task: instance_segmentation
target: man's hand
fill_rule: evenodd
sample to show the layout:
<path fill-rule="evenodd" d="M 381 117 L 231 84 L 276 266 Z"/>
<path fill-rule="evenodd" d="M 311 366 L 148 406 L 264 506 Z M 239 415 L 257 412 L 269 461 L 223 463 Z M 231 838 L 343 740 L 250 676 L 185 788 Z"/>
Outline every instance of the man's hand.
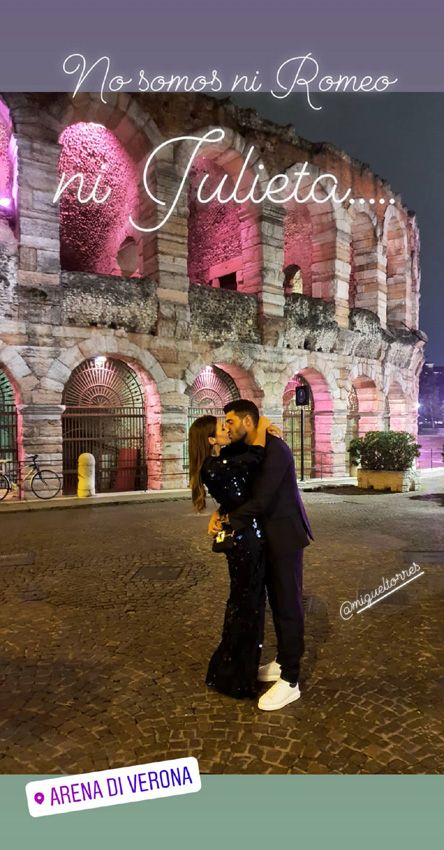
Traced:
<path fill-rule="evenodd" d="M 211 516 L 208 526 L 208 533 L 211 537 L 215 535 L 222 530 L 222 525 L 218 511 L 215 511 Z"/>
<path fill-rule="evenodd" d="M 267 429 L 268 433 L 274 436 L 282 439 L 283 435 L 282 431 L 277 425 L 273 424 L 271 424 Z"/>

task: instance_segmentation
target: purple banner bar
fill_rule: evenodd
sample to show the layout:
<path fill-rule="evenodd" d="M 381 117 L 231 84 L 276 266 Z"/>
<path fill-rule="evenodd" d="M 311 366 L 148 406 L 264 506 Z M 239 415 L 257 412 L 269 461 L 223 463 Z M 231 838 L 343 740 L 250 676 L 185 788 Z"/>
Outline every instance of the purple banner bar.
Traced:
<path fill-rule="evenodd" d="M 0 24 L 0 89 L 14 91 L 72 91 L 79 78 L 62 70 L 65 59 L 73 53 L 84 58 L 86 71 L 104 56 L 109 60 L 107 82 L 124 90 L 193 91 L 272 91 L 283 100 L 292 91 L 315 95 L 320 91 L 444 91 L 444 7 L 435 0 L 410 5 L 400 0 L 387 0 L 302 3 L 292 0 L 223 0 L 194 0 L 185 4 L 182 0 L 128 0 L 124 2 L 89 0 L 55 4 L 54 0 L 20 0 L 2 5 Z M 88 75 L 79 90 L 100 90 L 103 85 L 105 58 Z M 189 77 L 186 81 L 168 83 L 176 75 Z"/>

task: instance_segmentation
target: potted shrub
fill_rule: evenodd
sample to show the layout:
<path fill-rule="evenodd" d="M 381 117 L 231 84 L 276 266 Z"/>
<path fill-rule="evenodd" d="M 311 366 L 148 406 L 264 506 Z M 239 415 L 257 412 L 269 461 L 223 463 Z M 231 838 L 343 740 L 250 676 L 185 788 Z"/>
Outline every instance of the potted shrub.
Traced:
<path fill-rule="evenodd" d="M 364 437 L 353 439 L 350 444 L 350 457 L 352 463 L 359 464 L 358 475 L 358 486 L 367 489 L 375 489 L 380 490 L 389 489 L 393 492 L 406 492 L 416 488 L 418 479 L 416 471 L 413 465 L 415 459 L 420 453 L 420 447 L 412 435 L 403 431 L 368 431 Z"/>

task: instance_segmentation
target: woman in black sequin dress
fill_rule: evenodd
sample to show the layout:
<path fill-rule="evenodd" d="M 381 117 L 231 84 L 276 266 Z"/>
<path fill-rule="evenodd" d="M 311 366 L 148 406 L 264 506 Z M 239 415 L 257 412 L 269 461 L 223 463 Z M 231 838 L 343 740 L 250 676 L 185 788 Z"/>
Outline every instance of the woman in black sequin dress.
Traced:
<path fill-rule="evenodd" d="M 265 603 L 265 551 L 263 534 L 258 517 L 254 518 L 249 526 L 235 533 L 233 549 L 226 552 L 230 579 L 230 593 L 226 606 L 221 642 L 211 658 L 205 682 L 220 692 L 236 698 L 253 697 L 257 695 L 257 675 L 263 638 Z M 219 503 L 221 517 L 249 499 L 252 478 L 255 474 L 263 458 L 267 429 L 272 424 L 264 417 L 260 418 L 255 445 L 246 445 L 229 447 L 230 440 L 223 421 L 214 416 L 202 416 L 192 424 L 189 435 L 190 479 L 193 502 L 199 512 L 205 507 L 205 485 L 213 498 Z"/>

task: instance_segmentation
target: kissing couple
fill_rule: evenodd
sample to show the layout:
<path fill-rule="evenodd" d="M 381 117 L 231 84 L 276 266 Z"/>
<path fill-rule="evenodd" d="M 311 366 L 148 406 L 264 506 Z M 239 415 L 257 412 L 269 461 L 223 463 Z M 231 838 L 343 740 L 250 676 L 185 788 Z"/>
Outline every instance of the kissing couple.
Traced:
<path fill-rule="evenodd" d="M 221 642 L 211 658 L 205 683 L 221 693 L 237 698 L 256 697 L 259 682 L 275 683 L 259 698 L 258 707 L 266 712 L 279 709 L 300 698 L 299 679 L 301 658 L 304 652 L 304 620 L 302 600 L 303 566 L 303 551 L 313 536 L 297 485 L 293 455 L 281 436 L 279 428 L 259 413 L 257 406 L 251 400 L 239 399 L 224 406 L 225 420 L 209 415 L 202 416 L 193 422 L 189 432 L 190 483 L 193 503 L 199 513 L 206 507 L 206 489 L 219 506 L 209 521 L 208 532 L 213 538 L 213 550 L 226 553 L 230 580 L 230 592 L 226 607 Z M 264 633 L 266 594 L 272 611 L 278 649 L 276 659 L 259 667 Z"/>

